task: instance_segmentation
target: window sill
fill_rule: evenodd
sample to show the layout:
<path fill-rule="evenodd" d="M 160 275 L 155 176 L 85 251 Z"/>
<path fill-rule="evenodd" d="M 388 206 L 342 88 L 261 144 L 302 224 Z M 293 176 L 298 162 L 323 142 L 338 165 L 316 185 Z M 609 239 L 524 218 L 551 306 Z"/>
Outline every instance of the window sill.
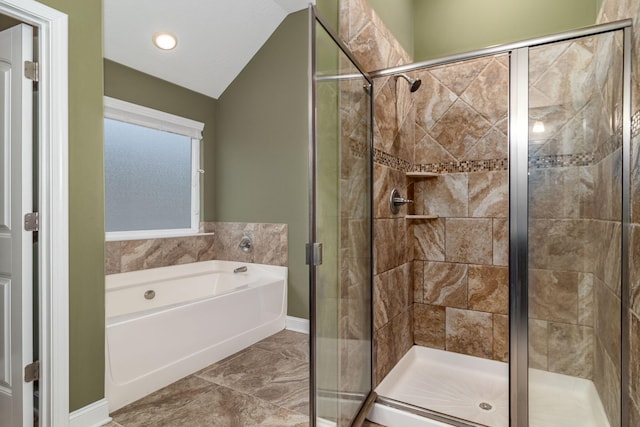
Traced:
<path fill-rule="evenodd" d="M 163 231 L 159 230 L 156 232 L 151 231 L 147 232 L 109 232 L 105 234 L 105 242 L 120 241 L 137 240 L 160 239 L 165 238 L 188 237 L 211 236 L 215 234 L 214 232 L 194 232 L 177 230 L 175 231 Z"/>

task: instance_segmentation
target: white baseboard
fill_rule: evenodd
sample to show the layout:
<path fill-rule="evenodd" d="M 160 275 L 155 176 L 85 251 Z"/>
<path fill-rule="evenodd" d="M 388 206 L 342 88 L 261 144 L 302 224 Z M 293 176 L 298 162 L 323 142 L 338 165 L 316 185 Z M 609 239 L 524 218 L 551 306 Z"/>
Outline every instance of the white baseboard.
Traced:
<path fill-rule="evenodd" d="M 286 321 L 285 328 L 292 331 L 304 333 L 309 334 L 309 321 L 310 320 L 291 316 L 287 316 Z"/>
<path fill-rule="evenodd" d="M 111 421 L 111 417 L 109 415 L 108 403 L 106 399 L 102 399 L 97 401 L 75 411 L 69 415 L 69 427 L 100 427 Z"/>

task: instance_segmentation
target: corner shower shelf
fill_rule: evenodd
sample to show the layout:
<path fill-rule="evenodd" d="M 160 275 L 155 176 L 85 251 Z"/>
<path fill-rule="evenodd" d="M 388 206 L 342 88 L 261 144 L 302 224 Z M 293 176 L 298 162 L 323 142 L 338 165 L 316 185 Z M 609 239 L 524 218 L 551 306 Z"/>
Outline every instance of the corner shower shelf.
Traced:
<path fill-rule="evenodd" d="M 438 216 L 436 215 L 405 215 L 405 219 L 411 220 L 430 219 L 438 219 Z"/>
<path fill-rule="evenodd" d="M 434 178 L 442 175 L 443 174 L 432 172 L 406 172 L 406 177 L 411 178 Z"/>

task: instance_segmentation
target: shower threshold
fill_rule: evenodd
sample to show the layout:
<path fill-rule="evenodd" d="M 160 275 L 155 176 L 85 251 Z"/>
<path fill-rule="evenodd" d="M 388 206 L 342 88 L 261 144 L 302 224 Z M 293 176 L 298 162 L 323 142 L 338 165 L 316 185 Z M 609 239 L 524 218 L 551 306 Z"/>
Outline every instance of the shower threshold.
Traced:
<path fill-rule="evenodd" d="M 413 346 L 378 386 L 376 391 L 383 401 L 387 399 L 404 403 L 458 419 L 470 421 L 469 425 L 484 425 L 494 427 L 509 427 L 509 401 L 508 364 L 476 357 L 418 346 Z M 530 427 L 576 427 L 610 427 L 593 382 L 584 379 L 533 369 L 529 369 L 530 393 Z M 377 403 L 370 416 L 372 421 L 391 427 L 406 426 L 409 415 L 388 406 Z M 412 414 L 411 426 L 420 427 L 447 425 L 465 425 L 454 421 L 442 424 Z M 421 425 L 419 418 L 425 420 Z M 442 422 L 442 417 L 436 417 Z"/>

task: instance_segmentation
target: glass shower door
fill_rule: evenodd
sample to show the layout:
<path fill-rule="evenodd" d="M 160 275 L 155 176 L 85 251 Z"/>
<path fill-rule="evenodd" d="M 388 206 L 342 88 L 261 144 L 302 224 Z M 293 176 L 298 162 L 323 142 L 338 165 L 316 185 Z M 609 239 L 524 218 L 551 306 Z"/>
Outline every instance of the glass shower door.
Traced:
<path fill-rule="evenodd" d="M 345 50 L 318 20 L 313 20 L 313 97 L 311 183 L 311 243 L 307 249 L 311 273 L 311 339 L 312 345 L 311 416 L 312 426 L 318 423 L 345 426 L 351 425 L 370 394 L 372 387 L 372 295 L 371 202 L 372 180 L 371 157 L 371 84 Z"/>
<path fill-rule="evenodd" d="M 621 280 L 622 186 L 623 34 L 621 30 L 530 48 L 528 54 L 528 119 L 528 327 L 529 423 L 531 427 L 554 426 L 619 426 L 621 410 Z"/>

